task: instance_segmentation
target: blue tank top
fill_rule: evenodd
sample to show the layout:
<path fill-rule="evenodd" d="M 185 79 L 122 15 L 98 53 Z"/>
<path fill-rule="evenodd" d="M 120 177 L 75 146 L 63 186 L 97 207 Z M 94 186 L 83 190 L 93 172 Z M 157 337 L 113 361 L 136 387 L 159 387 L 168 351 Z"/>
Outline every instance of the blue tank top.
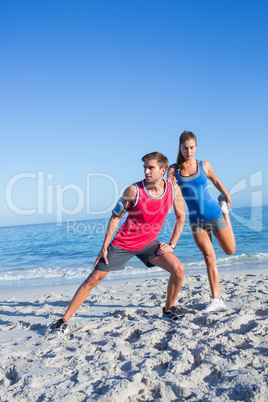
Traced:
<path fill-rule="evenodd" d="M 210 195 L 207 188 L 207 177 L 204 170 L 203 166 L 203 162 L 197 160 L 197 169 L 196 173 L 190 176 L 182 176 L 178 170 L 176 164 L 174 164 L 177 182 L 181 189 L 183 196 L 188 208 L 190 220 L 196 222 L 206 222 L 216 220 L 223 214 L 219 205 Z"/>

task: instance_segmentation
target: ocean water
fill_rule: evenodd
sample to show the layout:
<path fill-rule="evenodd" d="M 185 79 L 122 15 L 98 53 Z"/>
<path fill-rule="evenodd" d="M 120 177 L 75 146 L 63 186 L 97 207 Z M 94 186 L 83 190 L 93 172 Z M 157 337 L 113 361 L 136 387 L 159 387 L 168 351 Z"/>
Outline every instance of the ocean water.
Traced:
<path fill-rule="evenodd" d="M 101 248 L 108 221 L 108 219 L 95 220 L 81 221 L 70 220 L 59 226 L 55 224 L 50 224 L 4 227 L 0 227 L 0 288 L 7 287 L 53 285 L 68 283 L 81 283 L 93 269 L 94 262 Z M 230 214 L 237 245 L 236 253 L 232 256 L 225 255 L 214 237 L 213 242 L 217 257 L 217 263 L 221 274 L 227 272 L 238 273 L 245 270 L 253 273 L 261 270 L 268 273 L 268 206 L 261 207 L 233 209 Z M 185 266 L 186 274 L 194 274 L 205 273 L 206 269 L 202 255 L 194 243 L 187 219 L 183 232 L 176 248 L 175 253 Z M 148 269 L 136 258 L 132 258 L 127 264 L 124 270 L 111 273 L 104 280 L 131 278 L 138 276 L 162 275 L 164 271 L 157 267 Z M 158 239 L 169 243 L 174 223 L 174 214 L 170 213 L 167 218 Z"/>

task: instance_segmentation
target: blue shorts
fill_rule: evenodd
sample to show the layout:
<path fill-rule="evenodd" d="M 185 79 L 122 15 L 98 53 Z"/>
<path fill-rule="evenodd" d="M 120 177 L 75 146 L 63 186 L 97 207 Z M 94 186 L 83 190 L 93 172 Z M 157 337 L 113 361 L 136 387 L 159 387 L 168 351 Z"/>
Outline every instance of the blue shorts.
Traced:
<path fill-rule="evenodd" d="M 160 243 L 159 241 L 153 241 L 148 245 L 138 251 L 131 251 L 122 249 L 110 243 L 108 247 L 108 253 L 107 257 L 108 261 L 108 265 L 105 264 L 104 259 L 100 260 L 95 268 L 96 270 L 105 271 L 107 272 L 112 271 L 123 270 L 127 261 L 135 256 L 141 260 L 147 267 L 151 267 L 155 266 L 148 261 L 157 257 L 156 251 L 158 250 Z"/>
<path fill-rule="evenodd" d="M 202 230 L 204 230 L 208 232 L 210 231 L 215 232 L 213 231 L 218 232 L 224 229 L 227 225 L 223 215 L 222 215 L 216 220 L 204 222 L 200 221 L 197 222 L 193 221 L 190 220 L 190 223 L 191 231 L 194 232 Z"/>

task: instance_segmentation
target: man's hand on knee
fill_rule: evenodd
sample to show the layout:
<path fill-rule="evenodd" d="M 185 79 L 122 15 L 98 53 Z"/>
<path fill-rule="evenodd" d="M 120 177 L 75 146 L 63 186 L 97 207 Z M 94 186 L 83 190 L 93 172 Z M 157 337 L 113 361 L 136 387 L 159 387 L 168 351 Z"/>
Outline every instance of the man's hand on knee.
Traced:
<path fill-rule="evenodd" d="M 163 255 L 167 253 L 173 253 L 174 249 L 172 246 L 166 243 L 160 243 L 158 250 L 157 249 L 156 253 L 158 256 Z"/>

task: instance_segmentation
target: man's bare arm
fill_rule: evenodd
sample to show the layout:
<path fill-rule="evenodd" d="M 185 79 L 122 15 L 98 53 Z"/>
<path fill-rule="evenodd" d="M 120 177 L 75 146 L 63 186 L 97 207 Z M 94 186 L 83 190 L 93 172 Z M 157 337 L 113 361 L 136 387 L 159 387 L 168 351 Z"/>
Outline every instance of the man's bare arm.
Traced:
<path fill-rule="evenodd" d="M 173 206 L 176 219 L 171 239 L 169 244 L 163 243 L 161 243 L 159 249 L 157 250 L 157 254 L 160 255 L 170 252 L 173 252 L 174 250 L 170 245 L 170 243 L 173 243 L 175 247 L 181 235 L 185 222 L 185 206 L 183 198 L 180 187 L 176 184 L 174 186 L 174 197 Z"/>
<path fill-rule="evenodd" d="M 121 219 L 125 214 L 127 212 L 124 212 L 118 217 L 112 214 L 107 227 L 105 236 L 103 244 L 100 252 L 95 262 L 94 267 L 95 268 L 98 263 L 100 259 L 104 259 L 106 265 L 108 264 L 107 255 L 107 249 L 118 226 Z M 137 190 L 135 185 L 132 185 L 127 188 L 124 192 L 122 197 L 126 202 L 126 204 L 125 209 L 128 210 L 135 202 L 137 194 Z"/>

